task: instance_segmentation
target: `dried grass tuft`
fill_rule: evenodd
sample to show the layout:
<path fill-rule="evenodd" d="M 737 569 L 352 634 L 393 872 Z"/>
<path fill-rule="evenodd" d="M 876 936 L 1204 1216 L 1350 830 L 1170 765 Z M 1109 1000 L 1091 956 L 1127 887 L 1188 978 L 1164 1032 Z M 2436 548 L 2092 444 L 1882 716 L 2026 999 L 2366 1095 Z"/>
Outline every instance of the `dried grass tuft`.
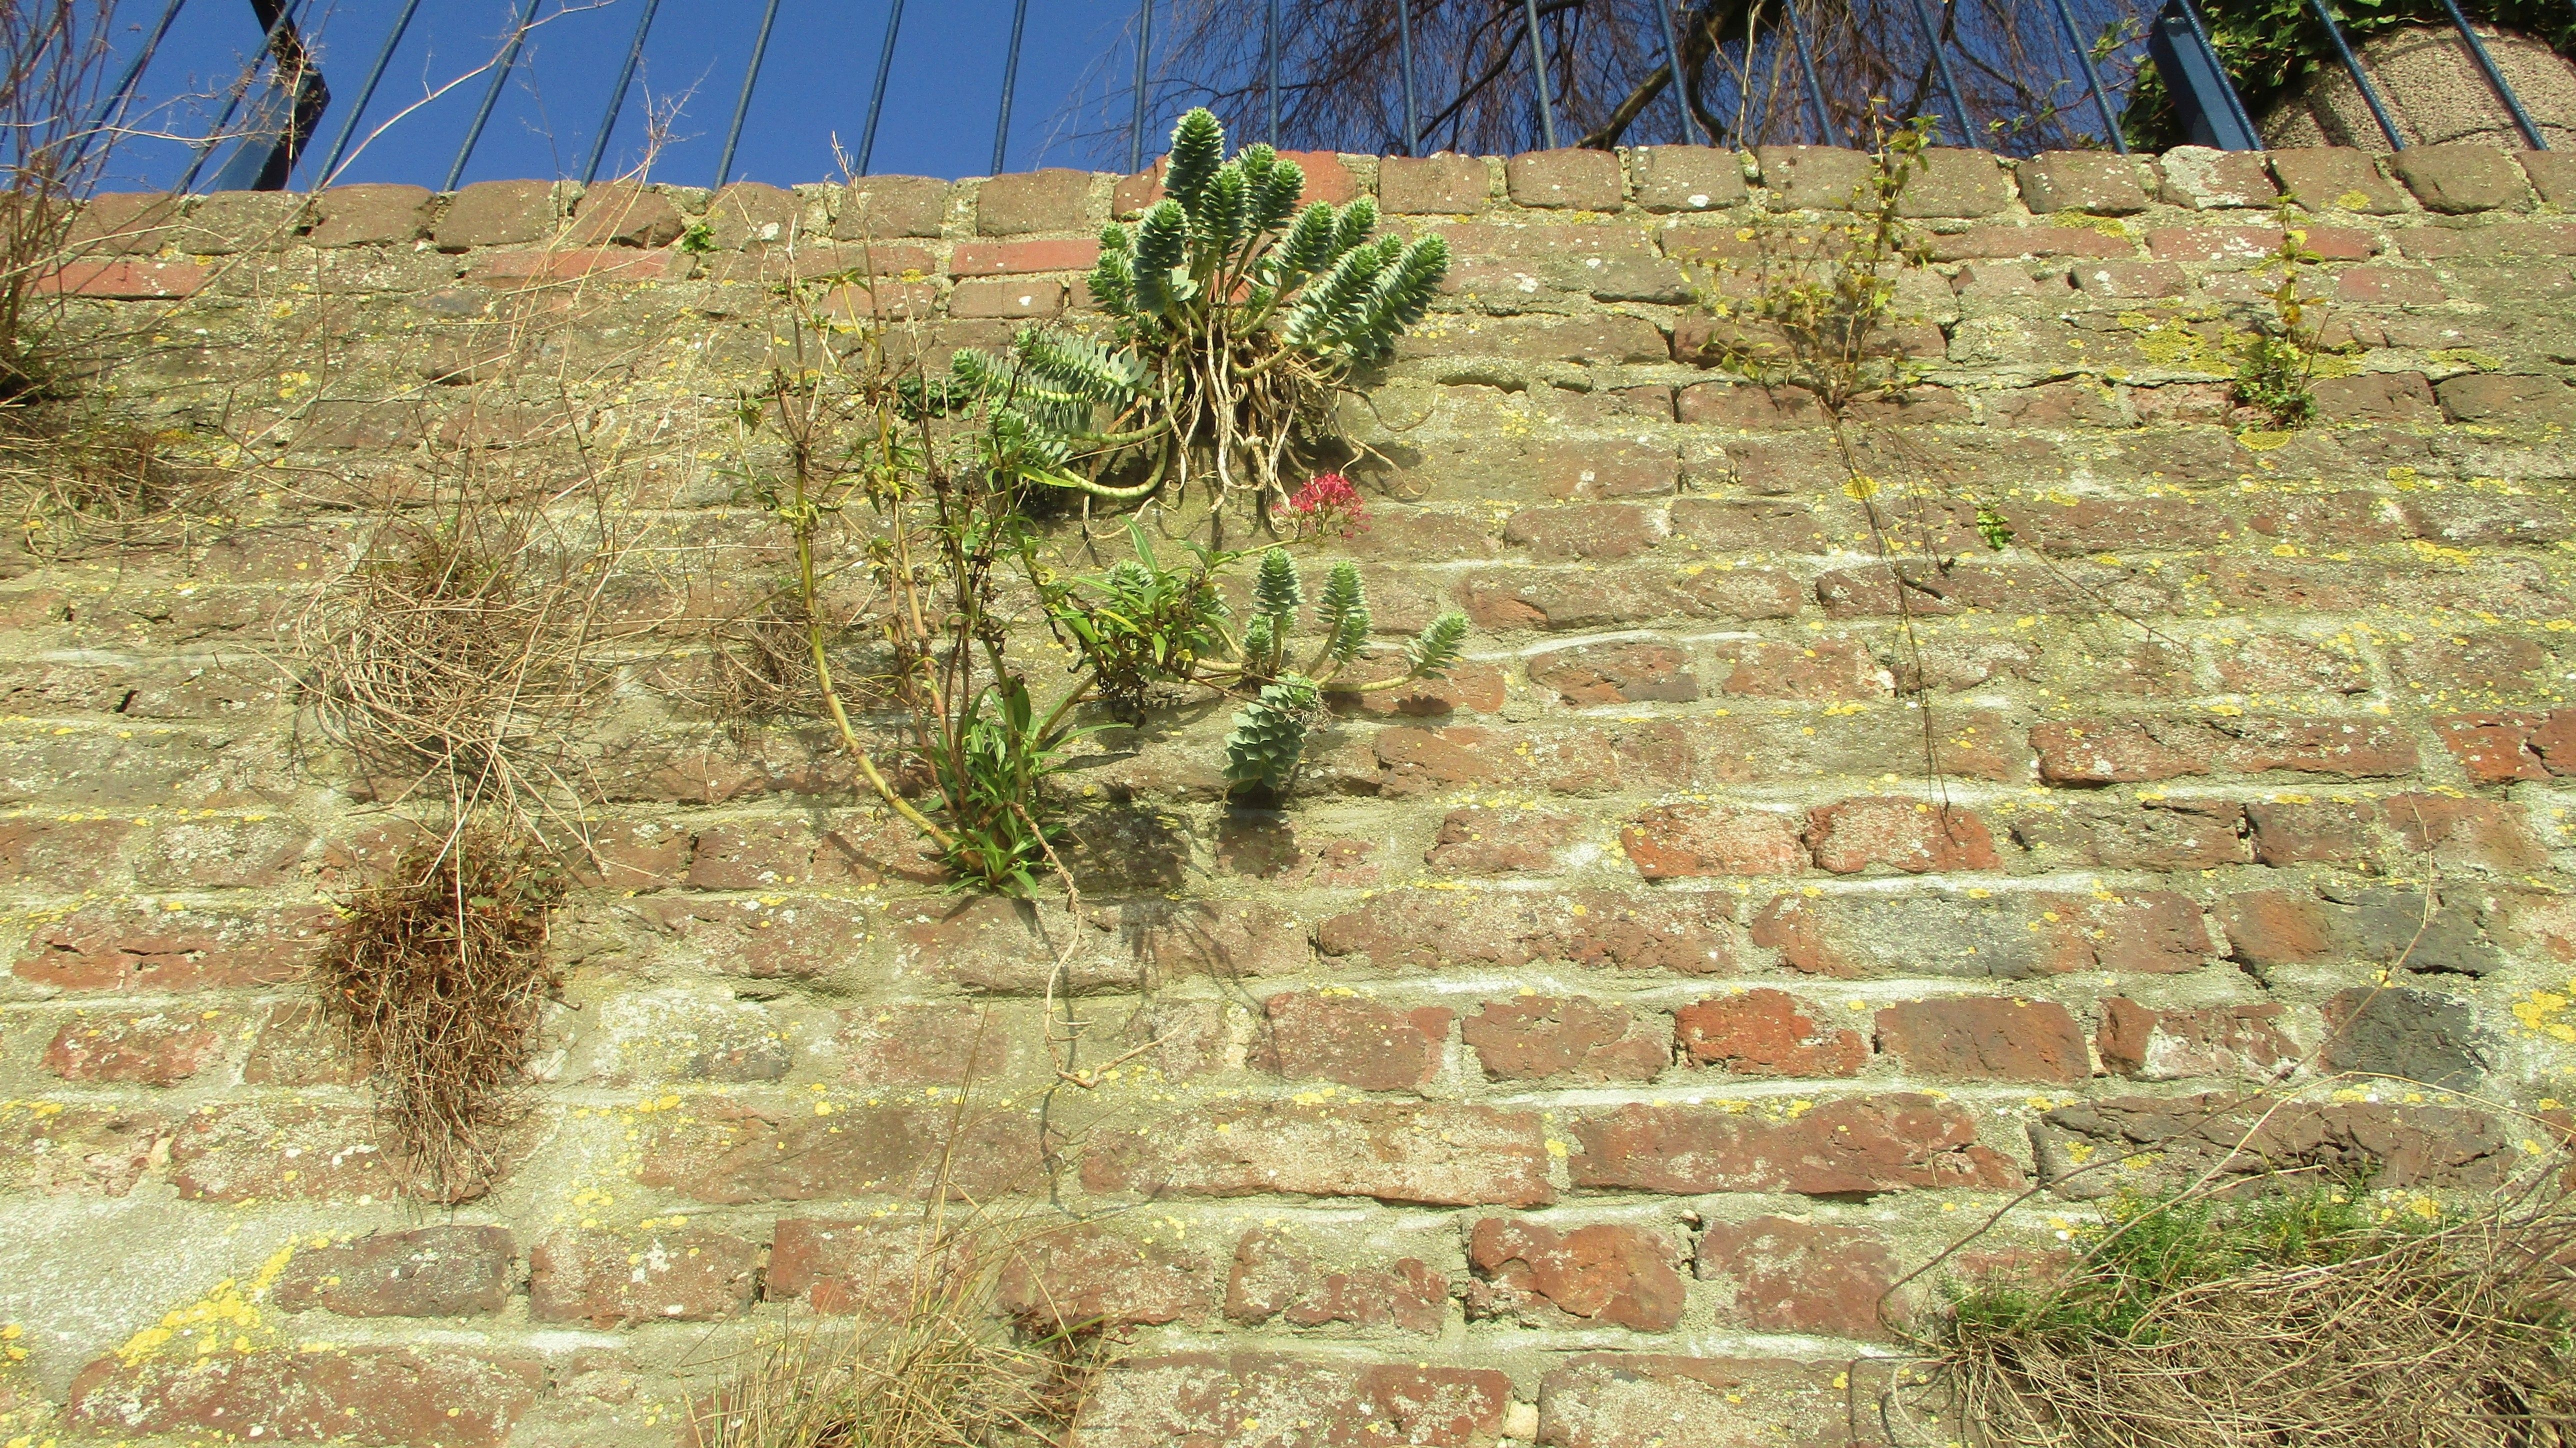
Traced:
<path fill-rule="evenodd" d="M 0 508 L 5 508 L 18 543 L 31 555 L 48 559 L 76 558 L 103 551 L 176 544 L 216 508 L 222 483 L 215 470 L 171 458 L 164 436 L 147 429 L 100 423 L 61 405 L 0 409 Z"/>
<path fill-rule="evenodd" d="M 1017 1244 L 1007 1226 L 980 1219 L 959 1228 L 926 1230 L 907 1284 L 896 1284 L 902 1306 L 843 1326 L 809 1323 L 775 1337 L 749 1356 L 708 1402 L 693 1408 L 694 1441 L 705 1448 L 1035 1448 L 1068 1443 L 1092 1382 L 1105 1361 L 1106 1349 L 1096 1329 L 1052 1330 L 1025 1322 L 1017 1332 L 998 1308 L 1000 1275 L 1016 1251 L 1043 1244 Z"/>
<path fill-rule="evenodd" d="M 2346 1188 L 2312 1188 L 2253 1200 L 2124 1200 L 2085 1239 L 2082 1259 L 2057 1278 L 1994 1278 L 1957 1289 L 1926 1345 L 1935 1421 L 1916 1436 L 1993 1448 L 2531 1448 L 2576 1442 L 2575 1216 L 2563 1198 L 2497 1202 L 2472 1217 L 2427 1219 Z"/>
<path fill-rule="evenodd" d="M 515 1115 L 514 1100 L 545 1008 L 561 982 L 544 957 L 549 917 L 563 890 L 563 874 L 549 856 L 523 841 L 491 841 L 470 833 L 408 855 L 388 883 L 360 895 L 316 975 L 322 1011 L 374 1087 L 393 1147 L 421 1194 L 446 1203 L 468 1199 L 488 1188 L 500 1165 L 493 1141 Z"/>

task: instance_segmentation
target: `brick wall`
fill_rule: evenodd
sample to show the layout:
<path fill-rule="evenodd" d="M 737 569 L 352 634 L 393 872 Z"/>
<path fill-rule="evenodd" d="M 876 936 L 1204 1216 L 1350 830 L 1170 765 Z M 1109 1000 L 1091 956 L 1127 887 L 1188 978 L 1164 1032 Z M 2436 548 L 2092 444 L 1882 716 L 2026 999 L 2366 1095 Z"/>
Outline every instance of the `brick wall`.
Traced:
<path fill-rule="evenodd" d="M 1458 676 L 1343 717 L 1284 816 L 1230 815 L 1218 801 L 1218 717 L 1185 716 L 1081 772 L 1085 914 L 943 895 L 812 736 L 730 732 L 656 686 L 685 622 L 738 603 L 776 556 L 710 422 L 769 357 L 761 279 L 868 260 L 879 280 L 840 298 L 936 350 L 1079 309 L 1098 224 L 1150 197 L 1153 180 L 1072 173 L 801 188 L 350 187 L 316 197 L 102 198 L 84 216 L 74 315 L 119 337 L 114 397 L 251 469 L 226 518 L 110 555 L 0 559 L 0 877 L 13 956 L 0 1002 L 0 1428 L 66 1444 L 215 1434 L 441 1445 L 665 1442 L 729 1350 L 806 1310 L 866 1311 L 970 1073 L 978 1088 L 958 1179 L 1050 1239 L 1006 1288 L 1018 1306 L 1121 1324 L 1129 1348 L 1087 1415 L 1086 1443 L 1684 1445 L 1837 1435 L 1848 1359 L 1888 1349 L 1876 1306 L 1887 1285 L 2027 1186 L 2168 1135 L 2195 1105 L 2298 1065 L 2350 1073 L 2267 1119 L 2251 1147 L 2277 1161 L 2377 1162 L 2390 1190 L 2478 1191 L 2532 1160 L 2570 1068 L 2571 551 L 2576 172 L 2558 157 L 2431 146 L 2388 163 L 2351 150 L 1995 162 L 1943 151 L 1913 195 L 1938 259 L 1903 287 L 1924 383 L 1856 432 L 1881 497 L 1949 551 L 1885 564 L 1813 413 L 1705 366 L 1684 258 L 1735 252 L 1756 209 L 1833 203 L 1859 174 L 1853 153 L 1805 149 L 1306 161 L 1317 195 L 1376 194 L 1396 226 L 1445 229 L 1458 257 L 1446 298 L 1351 415 L 1391 460 L 1356 553 L 1390 635 L 1454 604 L 1477 626 Z M 294 708 L 291 622 L 365 541 L 372 504 L 431 474 L 508 491 L 599 460 L 662 479 L 667 572 L 635 584 L 627 675 L 587 749 L 603 860 L 556 932 L 570 982 L 501 1185 L 451 1212 L 396 1199 L 368 1110 L 302 1009 L 296 973 L 401 829 Z M 2225 385 L 2282 184 L 2310 199 L 2335 340 L 2316 425 L 2285 434 L 2232 428 Z M 2218 1162 L 2185 1143 L 2010 1211 L 1975 1260 L 2049 1252 L 2081 1196 Z M 1095 1090 L 1059 1090 L 1040 1151 L 1048 963 L 1066 956 L 1087 1068 L 1154 1041 Z M 1967 497 L 2008 517 L 2014 545 L 1985 548 Z"/>

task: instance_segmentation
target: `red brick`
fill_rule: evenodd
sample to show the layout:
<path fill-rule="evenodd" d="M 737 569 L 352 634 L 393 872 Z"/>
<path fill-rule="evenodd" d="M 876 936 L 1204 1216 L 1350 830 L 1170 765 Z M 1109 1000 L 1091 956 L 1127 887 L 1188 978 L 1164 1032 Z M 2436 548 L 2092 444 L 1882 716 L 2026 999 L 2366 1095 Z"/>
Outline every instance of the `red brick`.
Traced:
<path fill-rule="evenodd" d="M 1808 1333 L 1858 1338 L 1882 1338 L 1881 1303 L 1901 1274 L 1888 1242 L 1876 1232 L 1764 1215 L 1742 1223 L 1714 1223 L 1702 1234 L 1696 1250 L 1695 1276 L 1726 1285 L 1733 1300 L 1719 1310 L 1722 1320 L 1758 1331 Z"/>
<path fill-rule="evenodd" d="M 1044 278 L 1012 281 L 973 281 L 960 283 L 949 296 L 948 313 L 956 318 L 1008 318 L 1042 320 L 1055 317 L 1064 309 L 1066 290 L 1062 282 Z"/>
<path fill-rule="evenodd" d="M 1110 1328 L 1204 1320 L 1216 1310 L 1218 1295 L 1215 1259 L 1179 1240 L 1165 1241 L 1148 1226 L 1116 1233 L 1088 1223 L 1036 1233 L 1015 1243 L 999 1279 L 1000 1306 L 1033 1332 L 1054 1332 L 1093 1326 Z"/>
<path fill-rule="evenodd" d="M 1654 547 L 1660 536 L 1654 516 L 1644 507 L 1629 504 L 1592 503 L 1524 508 L 1506 520 L 1502 537 L 1507 544 L 1530 549 L 1533 557 L 1543 562 L 1616 561 L 1633 557 Z"/>
<path fill-rule="evenodd" d="M 150 255 L 175 240 L 182 228 L 181 213 L 185 198 L 166 192 L 96 194 L 84 201 L 73 215 L 64 243 L 68 252 L 84 257 L 102 253 Z"/>
<path fill-rule="evenodd" d="M 2197 720 L 2135 719 L 2079 719 L 2033 727 L 2029 740 L 2038 757 L 2040 777 L 2049 784 L 2086 786 L 2156 781 L 2211 772 L 2207 727 Z"/>
<path fill-rule="evenodd" d="M 1099 245 L 1095 239 L 1000 242 L 961 242 L 955 247 L 950 264 L 950 275 L 961 278 L 1088 270 L 1098 261 Z"/>
<path fill-rule="evenodd" d="M 1465 1294 L 1469 1317 L 1513 1320 L 1532 1327 L 1602 1324 L 1652 1332 L 1666 1331 L 1679 1324 L 1687 1299 L 1674 1245 L 1664 1232 L 1647 1226 L 1601 1223 L 1563 1231 L 1524 1219 L 1488 1218 L 1477 1221 L 1469 1236 L 1469 1264 L 1477 1279 Z"/>
<path fill-rule="evenodd" d="M 36 883 L 55 889 L 80 889 L 101 881 L 116 868 L 119 849 L 134 827 L 125 820 L 61 821 L 23 818 L 0 823 L 0 884 Z"/>
<path fill-rule="evenodd" d="M 2084 1034 L 2072 1016 L 2060 1004 L 2002 998 L 1946 998 L 1902 1003 L 1876 1013 L 1877 1050 L 1898 1057 L 1907 1071 L 1939 1079 L 2078 1083 L 2091 1075 Z"/>
<path fill-rule="evenodd" d="M 2410 147 L 2389 156 L 2389 168 L 2432 212 L 2454 214 L 2525 206 L 2530 198 L 2526 177 L 2506 151 L 2489 143 L 2458 142 Z"/>
<path fill-rule="evenodd" d="M 1850 799 L 1809 811 L 1805 837 L 1819 867 L 1835 874 L 1858 874 L 1877 866 L 1908 873 L 1991 870 L 2001 868 L 1989 831 L 1975 812 L 1900 797 Z"/>
<path fill-rule="evenodd" d="M 1128 1134 L 1098 1136 L 1082 1167 L 1088 1190 L 1224 1197 L 1273 1193 L 1325 1197 L 1370 1197 L 1395 1204 L 1525 1206 L 1544 1204 L 1553 1198 L 1538 1114 L 1479 1106 L 1366 1102 L 1315 1106 L 1273 1103 L 1217 1103 L 1195 1114 L 1149 1123 Z"/>
<path fill-rule="evenodd" d="M 754 1297 L 764 1251 L 760 1244 L 721 1232 L 691 1229 L 643 1232 L 633 1239 L 611 1232 L 562 1233 L 537 1245 L 531 1253 L 530 1312 L 537 1321 L 583 1322 L 597 1331 L 649 1321 L 720 1321 L 746 1312 Z"/>
<path fill-rule="evenodd" d="M 2438 423 L 2443 419 L 2429 380 L 2421 373 L 2384 373 L 2372 372 L 2349 377 L 2316 379 L 2310 386 L 2320 418 L 2330 422 Z"/>
<path fill-rule="evenodd" d="M 959 1123 L 944 1106 L 837 1106 L 828 1114 L 813 1114 L 811 1108 L 762 1110 L 719 1099 L 705 1099 L 684 1115 L 656 1116 L 644 1127 L 636 1179 L 645 1186 L 672 1190 L 694 1200 L 722 1205 L 872 1195 L 921 1196 L 944 1170 L 954 1191 L 981 1200 L 1030 1189 L 1043 1175 L 1035 1117 L 992 1107 Z"/>
<path fill-rule="evenodd" d="M 536 1356 L 484 1355 L 450 1346 L 427 1352 L 402 1347 L 336 1346 L 321 1350 L 175 1355 L 126 1363 L 113 1355 L 91 1362 L 72 1380 L 65 1422 L 79 1432 L 113 1436 L 216 1433 L 231 1441 L 329 1441 L 403 1448 L 500 1448 L 545 1387 L 546 1367 Z"/>
<path fill-rule="evenodd" d="M 379 1233 L 297 1252 L 275 1284 L 271 1300 L 283 1310 L 300 1312 L 317 1308 L 348 1317 L 451 1317 L 495 1313 L 505 1307 L 516 1249 L 510 1231 L 500 1227 L 457 1224 Z"/>
<path fill-rule="evenodd" d="M 2117 996 L 2104 1001 L 2095 1045 L 2105 1066 L 2116 1075 L 2147 1080 L 2168 1080 L 2207 1076 L 2239 1076 L 2257 1080 L 2273 1080 L 2298 1065 L 2302 1052 L 2278 1025 L 2286 1009 L 2276 1003 L 2160 1011 Z"/>
<path fill-rule="evenodd" d="M 405 244 L 419 237 L 431 193 L 420 186 L 387 184 L 360 184 L 328 188 L 314 196 L 315 223 L 304 239 L 307 245 L 322 247 Z"/>
<path fill-rule="evenodd" d="M 1573 817 L 1550 811 L 1465 807 L 1445 815 L 1436 842 L 1425 851 L 1424 863 L 1439 873 L 1451 875 L 1496 875 L 1552 872 L 1559 867 L 1560 853 L 1575 839 L 1578 823 Z"/>
<path fill-rule="evenodd" d="M 1959 1186 L 2010 1188 L 2021 1176 L 2010 1160 L 1977 1143 L 1975 1115 L 1965 1106 L 1919 1094 L 1891 1093 L 1838 1099 L 1773 1115 L 1714 1105 L 1628 1105 L 1576 1117 L 1571 1129 L 1576 1142 L 1568 1164 L 1576 1187 L 1688 1194 L 1739 1191 L 1787 1191 L 1820 1196 Z"/>
<path fill-rule="evenodd" d="M 908 176 L 868 176 L 855 180 L 847 189 L 837 210 L 831 234 L 838 241 L 903 237 L 938 238 L 948 209 L 950 186 L 945 180 Z"/>
<path fill-rule="evenodd" d="M 182 1082 L 221 1058 L 227 1034 L 241 1019 L 230 1011 L 210 1010 L 179 1013 L 96 1015 L 84 1012 L 65 1023 L 57 1032 L 43 1059 L 45 1069 L 67 1080 L 167 1086 Z"/>
<path fill-rule="evenodd" d="M 737 181 L 725 185 L 711 197 L 706 214 L 714 245 L 721 250 L 734 251 L 789 244 L 795 240 L 804 202 L 791 191 L 764 183 Z"/>
<path fill-rule="evenodd" d="M 1105 1374 L 1083 1407 L 1081 1440 L 1108 1448 L 1150 1448 L 1171 1443 L 1235 1448 L 1486 1448 L 1497 1440 L 1512 1393 L 1511 1379 L 1501 1371 L 1437 1366 L 1427 1363 L 1356 1365 L 1347 1358 L 1311 1361 L 1245 1350 L 1231 1353 L 1206 1352 L 1127 1359 Z"/>
<path fill-rule="evenodd" d="M 1847 1077 L 1857 1075 L 1869 1052 L 1859 1031 L 1827 1027 L 1808 1014 L 1792 995 L 1767 987 L 1706 999 L 1678 1010 L 1675 1016 L 1676 1039 L 1692 1065 L 1719 1066 L 1731 1074 L 1761 1077 Z"/>
<path fill-rule="evenodd" d="M 1080 231 L 1093 224 L 1095 214 L 1087 206 L 1094 179 L 1093 173 L 1057 168 L 1024 173 L 1000 175 L 983 181 L 978 188 L 976 204 L 977 234 L 984 236 L 1013 236 L 1039 232 Z"/>
<path fill-rule="evenodd" d="M 1625 1005 L 1582 997 L 1552 997 L 1530 994 L 1489 1001 L 1462 1020 L 1462 1036 L 1491 1080 L 1555 1081 L 1564 1084 L 1651 1080 L 1671 1063 L 1670 1033 L 1660 1015 L 1642 1014 Z"/>
<path fill-rule="evenodd" d="M 0 1193 L 54 1195 L 73 1193 L 123 1196 L 166 1157 L 171 1124 L 159 1114 L 31 1099 L 0 1100 Z"/>
<path fill-rule="evenodd" d="M 1665 896 L 1593 891 L 1538 895 L 1498 891 L 1400 890 L 1376 896 L 1350 911 L 1324 919 L 1315 929 L 1315 944 L 1326 958 L 1365 957 L 1380 969 L 1430 970 L 1459 965 L 1503 969 L 1543 962 L 1559 962 L 1580 967 L 1722 976 L 1737 971 L 1742 955 L 1732 931 L 1733 899 L 1717 893 Z"/>
<path fill-rule="evenodd" d="M 2439 716 L 2432 721 L 2447 748 L 2477 784 L 2494 784 L 2576 773 L 2576 709 L 2547 712 L 2510 712 Z"/>
<path fill-rule="evenodd" d="M 19 979 L 60 989 L 182 991 L 278 984 L 294 979 L 317 957 L 338 917 L 323 905 L 239 914 L 196 907 L 177 912 L 97 904 L 37 930 L 12 968 Z"/>
<path fill-rule="evenodd" d="M 198 263 L 136 258 L 116 258 L 70 262 L 36 280 L 37 291 L 114 300 L 153 300 L 191 297 L 204 287 L 210 272 Z"/>
<path fill-rule="evenodd" d="M 2346 267 L 2335 274 L 2335 297 L 2340 302 L 2363 305 L 2406 306 L 2438 306 L 2447 299 L 2444 287 L 2430 271 L 2386 266 Z"/>
<path fill-rule="evenodd" d="M 1257 1052 L 1260 1067 L 1290 1079 L 1324 1079 L 1371 1091 L 1418 1090 L 1429 1084 L 1442 1063 L 1452 1011 L 1440 1008 L 1396 1009 L 1357 996 L 1293 992 L 1271 996 L 1265 1006 L 1267 1033 Z"/>
<path fill-rule="evenodd" d="M 1633 442 L 1588 442 L 1551 444 L 1541 449 L 1532 464 L 1532 479 L 1558 499 L 1590 501 L 1637 497 L 1662 497 L 1675 492 L 1679 477 L 1679 457 L 1668 445 L 1656 446 Z"/>
<path fill-rule="evenodd" d="M 2245 807 L 2226 800 L 2166 799 L 2135 806 L 2079 805 L 2055 811 L 2020 814 L 2012 821 L 2012 837 L 2041 862 L 2071 862 L 2116 869 L 2168 870 L 2213 868 L 2252 859 Z"/>
<path fill-rule="evenodd" d="M 578 200 L 566 241 L 574 247 L 622 246 L 644 248 L 661 248 L 679 240 L 689 223 L 667 197 L 647 187 L 627 182 L 608 182 L 589 186 Z"/>
<path fill-rule="evenodd" d="M 929 1002 L 855 1007 L 841 1011 L 842 1027 L 834 1042 L 834 1052 L 851 1082 L 873 1087 L 961 1086 L 1018 1079 L 1032 1069 L 1036 1049 L 1016 1017 L 990 1003 Z"/>
<path fill-rule="evenodd" d="M 2322 1176 L 2366 1167 L 2376 1188 L 2491 1188 L 2521 1169 L 2523 1159 L 2514 1142 L 2521 1133 L 2485 1113 L 2454 1108 L 2360 1101 L 2286 1102 L 2274 1094 L 2233 1088 L 2192 1096 L 2099 1098 L 2050 1111 L 2032 1134 L 2043 1141 L 2081 1139 L 2094 1147 L 2100 1159 L 2135 1155 L 2138 1173 L 2122 1175 L 2146 1190 L 2178 1190 L 2189 1184 L 2226 1186 L 2244 1175 L 2305 1168 Z M 2044 1165 L 2058 1152 L 2043 1148 Z M 2053 1181 L 2061 1172 L 2043 1169 Z"/>
<path fill-rule="evenodd" d="M 1889 697 L 1894 691 L 1894 678 L 1859 640 L 1823 637 L 1811 643 L 1779 642 L 1750 642 L 1722 647 L 1717 663 L 1728 670 L 1720 686 L 1726 693 L 1755 698 L 1831 701 L 1873 700 Z"/>
<path fill-rule="evenodd" d="M 1622 849 L 1646 879 L 1755 875 L 1764 876 L 1796 875 L 1806 866 L 1806 852 L 1789 816 L 1778 813 L 1686 804 L 1665 806 L 1640 815 L 1621 831 Z"/>
<path fill-rule="evenodd" d="M 2219 916 L 2231 946 L 2232 958 L 2253 966 L 2304 963 L 2324 958 L 2328 948 L 2325 918 L 2317 899 L 2306 891 L 2268 890 L 2239 893 L 2226 897 Z"/>
<path fill-rule="evenodd" d="M 1277 1320 L 1300 1329 L 1341 1324 L 1367 1329 L 1391 1326 L 1414 1333 L 1437 1334 L 1445 1327 L 1449 1282 L 1418 1258 L 1404 1257 L 1381 1266 L 1319 1264 L 1314 1255 L 1283 1231 L 1256 1227 L 1238 1240 L 1227 1281 L 1224 1315 L 1232 1322 L 1255 1327 Z"/>
<path fill-rule="evenodd" d="M 1979 225 L 1958 233 L 1944 233 L 1930 238 L 1935 261 L 2004 260 L 2021 257 L 2133 258 L 2137 253 L 2137 242 L 2124 235 L 2113 235 L 2087 227 Z"/>

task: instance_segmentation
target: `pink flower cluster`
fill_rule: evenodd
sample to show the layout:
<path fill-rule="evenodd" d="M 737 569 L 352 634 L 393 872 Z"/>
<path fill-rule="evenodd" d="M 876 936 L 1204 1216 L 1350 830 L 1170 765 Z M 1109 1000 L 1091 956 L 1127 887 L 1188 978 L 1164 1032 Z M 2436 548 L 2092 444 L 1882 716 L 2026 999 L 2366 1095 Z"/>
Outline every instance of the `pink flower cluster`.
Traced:
<path fill-rule="evenodd" d="M 1350 481 L 1338 472 L 1318 475 L 1289 498 L 1286 504 L 1290 520 L 1300 538 L 1318 538 L 1329 535 L 1349 538 L 1367 528 L 1364 502 Z"/>

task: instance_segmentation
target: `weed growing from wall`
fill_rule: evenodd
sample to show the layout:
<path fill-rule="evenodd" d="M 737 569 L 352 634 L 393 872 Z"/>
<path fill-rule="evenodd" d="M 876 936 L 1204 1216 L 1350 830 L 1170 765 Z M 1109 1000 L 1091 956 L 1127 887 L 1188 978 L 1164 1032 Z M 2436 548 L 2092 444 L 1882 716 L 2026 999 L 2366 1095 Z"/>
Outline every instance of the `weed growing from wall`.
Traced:
<path fill-rule="evenodd" d="M 505 1126 L 544 1011 L 560 982 L 545 958 L 548 919 L 563 891 L 563 875 L 547 853 L 528 840 L 468 831 L 447 842 L 410 853 L 384 883 L 357 896 L 314 977 L 322 1012 L 373 1087 L 391 1144 L 420 1193 L 436 1201 L 459 1201 L 481 1194 L 500 1171 L 495 1138 Z"/>
<path fill-rule="evenodd" d="M 2245 343 L 2230 394 L 2236 403 L 2263 413 L 2275 428 L 2299 426 L 2313 418 L 2316 404 L 2311 386 L 2319 353 L 2323 318 L 2318 298 L 2303 286 L 2323 259 L 2306 245 L 2307 231 L 2293 224 L 2285 202 L 2281 215 L 2282 242 L 2260 267 L 2278 278 L 2266 295 L 2274 312 L 2269 325 L 2258 329 Z"/>

